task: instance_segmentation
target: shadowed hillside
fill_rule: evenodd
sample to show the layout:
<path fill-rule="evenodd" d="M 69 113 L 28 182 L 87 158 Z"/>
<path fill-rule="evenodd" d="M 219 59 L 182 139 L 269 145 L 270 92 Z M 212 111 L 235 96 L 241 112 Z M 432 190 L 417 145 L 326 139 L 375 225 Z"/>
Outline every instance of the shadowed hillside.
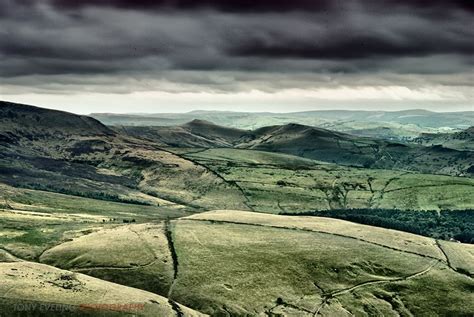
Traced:
<path fill-rule="evenodd" d="M 236 147 L 285 153 L 318 160 L 340 164 L 362 167 L 417 171 L 427 173 L 436 173 L 454 175 L 462 175 L 469 173 L 471 165 L 474 160 L 474 153 L 465 152 L 439 147 L 427 147 L 389 142 L 372 138 L 357 137 L 324 129 L 294 124 L 289 124 L 282 126 L 266 127 L 253 131 L 249 140 L 241 143 Z"/>
<path fill-rule="evenodd" d="M 82 136 L 113 136 L 114 132 L 95 119 L 87 116 L 82 116 L 64 112 L 40 108 L 32 106 L 0 101 L 0 141 L 7 142 L 16 142 L 15 137 L 20 137 L 34 139 L 38 139 L 44 137 L 54 137 L 58 138 L 75 135 Z"/>
<path fill-rule="evenodd" d="M 0 181 L 11 185 L 101 199 L 156 205 L 165 205 L 183 208 L 202 208 L 220 205 L 219 201 L 225 204 L 224 200 L 233 205 L 246 209 L 240 190 L 202 166 L 162 149 L 155 143 L 114 132 L 94 119 L 64 112 L 48 110 L 20 104 L 2 103 L 0 107 L 1 136 L 0 143 Z"/>
<path fill-rule="evenodd" d="M 138 138 L 142 138 L 168 146 L 175 147 L 230 147 L 240 139 L 248 131 L 220 126 L 207 121 L 201 120 L 194 120 L 185 124 L 177 126 L 157 126 L 137 127 L 131 126 L 115 127 L 116 130 Z"/>

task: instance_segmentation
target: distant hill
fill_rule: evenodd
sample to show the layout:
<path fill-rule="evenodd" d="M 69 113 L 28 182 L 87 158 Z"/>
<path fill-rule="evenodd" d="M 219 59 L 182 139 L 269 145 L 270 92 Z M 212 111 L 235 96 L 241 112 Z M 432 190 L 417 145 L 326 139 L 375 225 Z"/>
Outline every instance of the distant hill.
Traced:
<path fill-rule="evenodd" d="M 466 153 L 442 147 L 427 147 L 389 142 L 373 138 L 359 137 L 323 129 L 296 124 L 289 124 L 282 126 L 267 127 L 253 131 L 248 141 L 240 143 L 237 147 L 276 152 L 280 152 L 333 163 L 364 167 L 390 169 L 413 170 L 428 173 L 465 174 L 471 166 L 474 159 L 474 153 Z"/>
<path fill-rule="evenodd" d="M 412 109 L 414 110 L 390 111 L 347 111 L 343 110 L 337 111 L 317 111 L 305 112 L 298 114 L 304 116 L 318 116 L 322 118 L 329 119 L 349 121 L 372 122 L 387 122 L 403 124 L 413 124 L 422 127 L 427 127 L 436 128 L 445 127 L 460 128 L 469 126 L 474 120 L 474 112 L 435 112 L 419 109 Z"/>
<path fill-rule="evenodd" d="M 246 131 L 241 129 L 231 128 L 226 127 L 217 125 L 209 121 L 196 119 L 183 125 L 184 128 L 188 130 L 193 134 L 203 136 L 210 139 L 222 140 L 230 143 L 234 143 L 239 140 L 242 136 L 246 134 Z"/>
<path fill-rule="evenodd" d="M 17 137 L 36 139 L 44 137 L 52 137 L 56 138 L 65 137 L 69 135 L 90 136 L 113 136 L 114 132 L 97 120 L 87 116 L 82 116 L 64 112 L 40 108 L 32 106 L 0 101 L 0 141 L 4 141 L 15 142 Z"/>
<path fill-rule="evenodd" d="M 413 142 L 418 144 L 434 146 L 441 146 L 454 149 L 463 150 L 474 151 L 474 125 L 465 130 L 453 133 L 430 133 L 432 134 L 426 133 L 422 134 L 417 138 L 414 139 Z"/>
<path fill-rule="evenodd" d="M 452 175 L 465 175 L 471 173 L 471 167 L 474 160 L 474 153 L 468 153 L 438 146 L 432 147 L 427 147 L 415 144 L 405 144 L 387 141 L 375 138 L 361 137 L 335 131 L 293 123 L 263 127 L 255 130 L 244 130 L 222 127 L 206 121 L 195 120 L 185 124 L 172 127 L 122 127 L 117 129 L 134 137 L 143 137 L 148 140 L 174 147 L 194 147 L 209 148 L 230 147 L 284 153 L 326 162 L 358 167 L 404 170 Z"/>
<path fill-rule="evenodd" d="M 326 111 L 314 111 L 287 113 L 277 113 L 261 112 L 257 113 L 218 111 L 194 111 L 185 113 L 129 114 L 121 114 L 99 113 L 90 115 L 107 125 L 148 126 L 157 126 L 180 125 L 195 119 L 211 121 L 218 125 L 241 129 L 256 129 L 260 127 L 293 123 L 320 127 L 343 132 L 358 129 L 385 127 L 395 128 L 396 132 L 389 137 L 406 136 L 414 137 L 423 132 L 436 132 L 440 129 L 447 128 L 457 130 L 465 129 L 474 124 L 474 112 L 434 112 L 422 110 L 385 111 L 324 110 Z"/>
<path fill-rule="evenodd" d="M 212 147 L 230 147 L 240 139 L 248 131 L 220 126 L 208 121 L 195 119 L 182 125 L 174 126 L 147 126 L 145 127 L 125 126 L 114 127 L 116 130 L 134 137 L 146 139 L 164 145 L 174 147 L 201 147 L 205 148 Z"/>

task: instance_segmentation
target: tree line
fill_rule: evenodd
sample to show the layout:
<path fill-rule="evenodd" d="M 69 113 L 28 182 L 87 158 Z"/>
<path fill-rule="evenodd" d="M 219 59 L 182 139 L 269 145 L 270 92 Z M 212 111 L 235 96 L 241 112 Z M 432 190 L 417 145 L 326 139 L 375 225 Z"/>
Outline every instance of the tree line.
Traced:
<path fill-rule="evenodd" d="M 310 211 L 299 213 L 279 213 L 286 215 L 294 215 L 317 216 L 336 218 L 363 224 L 408 232 L 444 240 L 454 240 L 465 243 L 474 243 L 474 210 L 470 209 L 455 211 L 428 211 L 406 210 L 382 209 L 333 209 L 335 210 L 314 211 Z"/>

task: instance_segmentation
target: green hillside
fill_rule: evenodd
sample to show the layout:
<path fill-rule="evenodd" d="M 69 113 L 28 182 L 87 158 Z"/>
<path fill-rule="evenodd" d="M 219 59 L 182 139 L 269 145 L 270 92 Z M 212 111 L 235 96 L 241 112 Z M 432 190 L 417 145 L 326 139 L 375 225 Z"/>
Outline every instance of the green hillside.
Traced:
<path fill-rule="evenodd" d="M 474 179 L 465 177 L 456 177 L 408 172 L 348 167 L 305 159 L 289 155 L 249 150 L 229 149 L 208 149 L 197 151 L 193 149 L 183 156 L 204 165 L 223 177 L 226 181 L 234 183 L 241 187 L 248 200 L 248 204 L 253 210 L 273 213 L 348 208 L 379 208 L 409 210 L 456 210 L 474 208 L 474 201 L 471 194 L 474 184 Z"/>
<path fill-rule="evenodd" d="M 306 316 L 358 315 L 362 316 L 387 315 L 466 315 L 473 311 L 472 301 L 464 301 L 472 295 L 472 267 L 446 257 L 444 249 L 457 244 L 445 242 L 442 247 L 434 240 L 418 236 L 385 229 L 377 229 L 333 219 L 277 216 L 235 211 L 217 211 L 184 218 L 159 226 L 128 226 L 119 233 L 112 230 L 95 233 L 52 248 L 43 254 L 39 261 L 72 270 L 165 294 L 174 300 L 211 315 L 276 315 L 280 314 Z M 129 240 L 136 232 L 146 246 L 137 254 L 125 254 L 120 259 L 120 267 L 110 266 L 116 263 L 115 254 L 123 254 Z M 472 251 L 469 247 L 464 255 L 474 260 Z M 164 259 L 166 248 L 166 238 L 170 250 Z M 91 250 L 87 248 L 92 242 L 95 247 Z"/>

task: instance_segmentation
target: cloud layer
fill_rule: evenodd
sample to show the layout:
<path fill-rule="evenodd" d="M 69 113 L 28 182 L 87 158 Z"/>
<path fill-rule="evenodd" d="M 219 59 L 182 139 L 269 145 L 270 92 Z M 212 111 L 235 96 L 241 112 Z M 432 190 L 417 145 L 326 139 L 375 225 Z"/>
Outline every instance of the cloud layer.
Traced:
<path fill-rule="evenodd" d="M 2 94 L 41 93 L 66 93 L 81 91 L 123 93 L 139 91 L 196 92 L 236 92 L 256 90 L 273 93 L 286 89 L 311 89 L 366 86 L 403 86 L 409 89 L 423 89 L 427 87 L 447 87 L 465 99 L 471 98 L 474 45 L 474 6 L 472 1 L 346 0 L 309 0 L 275 1 L 165 0 L 161 1 L 93 0 L 76 1 L 70 0 L 5 0 L 0 3 L 2 26 L 0 33 L 0 75 L 2 79 Z"/>

